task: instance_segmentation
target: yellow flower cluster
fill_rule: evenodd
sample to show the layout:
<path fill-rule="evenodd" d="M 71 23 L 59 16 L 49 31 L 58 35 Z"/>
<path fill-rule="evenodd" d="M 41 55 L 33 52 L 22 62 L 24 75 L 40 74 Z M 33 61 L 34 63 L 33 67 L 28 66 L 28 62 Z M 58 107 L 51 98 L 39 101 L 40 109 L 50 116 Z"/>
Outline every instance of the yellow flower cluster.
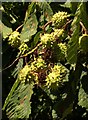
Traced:
<path fill-rule="evenodd" d="M 65 43 L 59 43 L 58 45 L 61 51 L 61 57 L 66 57 L 67 55 L 67 47 Z"/>
<path fill-rule="evenodd" d="M 34 78 L 36 83 L 38 80 L 38 75 L 37 77 L 38 74 L 37 73 L 40 68 L 41 70 L 46 67 L 46 65 L 43 59 L 41 58 L 39 58 L 35 60 L 34 61 L 33 63 L 32 61 L 30 65 L 25 65 L 24 67 L 20 72 L 18 77 L 20 81 L 25 82 L 26 79 L 27 81 L 31 78 Z"/>
<path fill-rule="evenodd" d="M 54 40 L 51 38 L 51 34 L 43 34 L 45 35 L 41 36 L 41 41 L 44 45 L 45 44 L 49 43 Z"/>
<path fill-rule="evenodd" d="M 63 75 L 66 73 L 66 70 L 64 66 L 60 65 L 54 65 L 53 69 L 52 67 L 52 72 L 50 73 L 49 74 L 46 79 L 46 86 L 51 87 L 52 85 L 59 86 L 59 83 L 62 82 Z"/>
<path fill-rule="evenodd" d="M 70 15 L 67 15 L 67 12 L 62 12 L 64 11 L 60 12 L 60 10 L 58 13 L 54 14 L 51 21 L 52 21 L 52 25 L 57 28 L 60 28 L 61 27 L 66 23 L 67 19 L 67 17 Z"/>
<path fill-rule="evenodd" d="M 63 35 L 64 31 L 63 29 L 55 29 L 53 30 L 55 31 L 50 34 L 45 34 L 42 36 L 41 37 L 41 42 L 46 45 L 46 44 L 50 43 L 51 45 L 55 42 L 57 38 L 61 37 Z"/>
<path fill-rule="evenodd" d="M 30 77 L 31 79 L 30 73 L 30 69 L 29 65 L 25 65 L 23 69 L 21 69 L 21 70 L 18 77 L 20 81 L 25 82 L 25 80 L 29 79 Z"/>
<path fill-rule="evenodd" d="M 25 52 L 29 51 L 29 48 L 27 44 L 23 42 L 20 46 L 19 49 L 21 54 L 25 54 Z"/>
<path fill-rule="evenodd" d="M 34 62 L 31 63 L 30 66 L 31 71 L 37 71 L 40 67 L 42 69 L 46 67 L 45 61 L 41 58 L 37 58 L 39 59 L 35 59 Z"/>
<path fill-rule="evenodd" d="M 15 31 L 9 36 L 8 43 L 9 44 L 13 47 L 18 48 L 19 45 L 20 47 L 21 40 L 20 42 L 20 37 L 18 36 L 20 36 L 19 32 Z"/>

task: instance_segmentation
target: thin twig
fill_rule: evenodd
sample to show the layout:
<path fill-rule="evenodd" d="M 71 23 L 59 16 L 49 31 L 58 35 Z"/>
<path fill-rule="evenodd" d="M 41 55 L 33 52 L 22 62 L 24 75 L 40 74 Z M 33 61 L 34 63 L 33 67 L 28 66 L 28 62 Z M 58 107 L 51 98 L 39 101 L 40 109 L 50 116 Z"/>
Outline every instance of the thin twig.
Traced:
<path fill-rule="evenodd" d="M 10 64 L 10 65 L 3 69 L 1 70 L 3 71 L 9 68 L 14 65 L 16 61 L 17 61 L 21 58 L 23 57 L 21 56 L 17 58 Z"/>
<path fill-rule="evenodd" d="M 44 29 L 53 22 L 51 21 L 47 22 L 43 27 Z"/>
<path fill-rule="evenodd" d="M 27 59 L 28 61 L 27 56 L 23 59 L 25 59 L 25 64 L 27 64 Z"/>
<path fill-rule="evenodd" d="M 17 32 L 23 25 L 23 24 L 19 26 L 16 30 Z"/>
<path fill-rule="evenodd" d="M 80 24 L 83 29 L 85 32 L 86 35 L 88 32 L 83 23 L 80 21 Z"/>
<path fill-rule="evenodd" d="M 38 47 L 42 45 L 41 41 L 36 47 L 27 53 L 22 56 L 25 57 L 32 53 L 36 50 L 38 49 Z"/>
<path fill-rule="evenodd" d="M 70 20 L 61 28 L 66 29 L 67 25 L 73 21 L 71 20 Z"/>
<path fill-rule="evenodd" d="M 2 70 L 3 71 L 9 68 L 14 65 L 16 61 L 17 61 L 21 58 L 23 58 L 34 52 L 36 50 L 37 50 L 40 45 L 42 45 L 41 41 L 36 47 L 27 53 L 21 56 L 20 56 L 14 60 L 11 64 Z"/>
<path fill-rule="evenodd" d="M 44 32 L 45 34 L 45 31 L 46 33 L 45 28 L 52 23 L 52 21 L 47 22 L 44 26 L 40 26 L 40 28 L 42 28 Z"/>
<path fill-rule="evenodd" d="M 45 33 L 45 29 L 48 25 L 52 24 L 52 21 L 47 22 L 44 26 L 40 26 L 40 29 L 41 27 L 44 31 Z M 69 21 L 61 28 L 65 29 L 66 28 L 68 24 L 72 22 L 72 20 Z"/>

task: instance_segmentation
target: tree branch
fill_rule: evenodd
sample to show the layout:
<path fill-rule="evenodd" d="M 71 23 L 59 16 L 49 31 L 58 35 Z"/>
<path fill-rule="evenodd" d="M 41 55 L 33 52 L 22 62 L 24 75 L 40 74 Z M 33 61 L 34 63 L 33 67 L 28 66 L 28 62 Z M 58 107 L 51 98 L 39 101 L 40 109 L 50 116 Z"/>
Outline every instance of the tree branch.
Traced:
<path fill-rule="evenodd" d="M 88 32 L 83 23 L 81 21 L 80 24 L 83 29 L 86 35 Z"/>
<path fill-rule="evenodd" d="M 13 64 L 11 64 L 5 68 L 1 70 L 3 71 L 9 68 L 14 65 L 16 61 L 17 61 L 21 58 L 23 58 L 29 55 L 30 54 L 32 54 L 36 49 L 37 51 L 38 47 L 42 45 L 41 41 L 36 47 L 27 53 L 15 59 L 12 63 Z"/>
<path fill-rule="evenodd" d="M 21 58 L 23 58 L 29 55 L 30 54 L 32 54 L 36 49 L 37 51 L 38 47 L 42 45 L 41 41 L 36 47 L 27 53 L 15 59 L 12 63 L 13 64 L 11 64 L 7 67 L 2 70 L 3 71 L 9 68 L 13 65 L 14 65 L 16 61 L 17 61 Z M 52 21 L 47 22 L 43 27 L 41 27 L 44 31 L 45 33 L 45 29 L 50 23 L 51 25 Z M 62 28 L 65 29 L 67 26 L 72 20 L 71 20 L 67 22 Z M 23 25 L 24 24 L 20 25 L 16 30 L 17 32 L 19 28 L 20 29 Z M 82 24 L 81 22 L 82 26 L 84 25 Z"/>
<path fill-rule="evenodd" d="M 40 26 L 40 28 L 42 28 L 44 32 L 45 34 L 45 31 L 46 33 L 45 28 L 52 23 L 52 21 L 47 22 L 44 26 Z"/>
<path fill-rule="evenodd" d="M 71 20 L 70 20 L 61 28 L 66 29 L 67 25 L 73 21 Z"/>

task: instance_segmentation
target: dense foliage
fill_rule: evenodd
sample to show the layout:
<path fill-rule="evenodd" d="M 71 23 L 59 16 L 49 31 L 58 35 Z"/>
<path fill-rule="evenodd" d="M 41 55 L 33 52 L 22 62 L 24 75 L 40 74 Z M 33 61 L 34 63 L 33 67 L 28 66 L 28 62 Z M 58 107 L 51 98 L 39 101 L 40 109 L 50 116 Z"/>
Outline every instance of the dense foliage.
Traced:
<path fill-rule="evenodd" d="M 51 3 L 43 2 L 31 2 L 27 3 L 25 2 L 17 3 L 3 2 L 0 8 L 2 12 L 2 19 L 1 23 L 3 28 L 2 35 L 3 41 L 2 41 L 3 69 L 2 67 L 3 75 L 3 120 L 8 118 L 9 119 L 13 119 L 46 120 L 65 120 L 88 119 L 88 89 L 87 85 L 88 81 L 88 20 L 87 3 L 83 2 L 71 2 L 59 3 L 49 2 Z"/>

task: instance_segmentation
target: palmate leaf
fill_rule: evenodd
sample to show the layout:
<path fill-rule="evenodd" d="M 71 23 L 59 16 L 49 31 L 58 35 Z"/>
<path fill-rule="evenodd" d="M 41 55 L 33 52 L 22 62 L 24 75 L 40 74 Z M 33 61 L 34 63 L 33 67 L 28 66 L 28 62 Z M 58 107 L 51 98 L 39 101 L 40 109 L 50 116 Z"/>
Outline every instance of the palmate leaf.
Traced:
<path fill-rule="evenodd" d="M 29 116 L 31 113 L 31 104 L 30 100 L 33 93 L 33 87 L 34 83 L 32 82 L 30 83 L 26 83 L 28 84 L 22 83 L 20 83 L 19 86 L 14 92 L 12 96 L 9 100 L 9 103 L 8 103 L 6 112 L 9 119 L 14 119 L 19 118 L 23 119 L 24 118 L 29 118 Z"/>
<path fill-rule="evenodd" d="M 35 34 L 37 31 L 38 22 L 36 16 L 34 12 L 33 14 L 31 14 L 29 18 L 24 25 L 22 30 L 21 35 L 20 37 L 22 42 L 28 42 L 30 40 L 31 36 Z"/>
<path fill-rule="evenodd" d="M 67 52 L 68 50 L 67 54 L 68 52 L 67 59 L 70 64 L 72 64 L 76 63 L 77 59 L 77 54 L 78 46 L 79 36 L 80 26 L 79 22 L 80 22 L 81 15 L 81 11 L 82 9 L 83 3 L 80 3 L 75 14 L 75 16 L 73 20 L 72 25 L 73 34 L 69 42 L 68 47 L 68 48 Z"/>

